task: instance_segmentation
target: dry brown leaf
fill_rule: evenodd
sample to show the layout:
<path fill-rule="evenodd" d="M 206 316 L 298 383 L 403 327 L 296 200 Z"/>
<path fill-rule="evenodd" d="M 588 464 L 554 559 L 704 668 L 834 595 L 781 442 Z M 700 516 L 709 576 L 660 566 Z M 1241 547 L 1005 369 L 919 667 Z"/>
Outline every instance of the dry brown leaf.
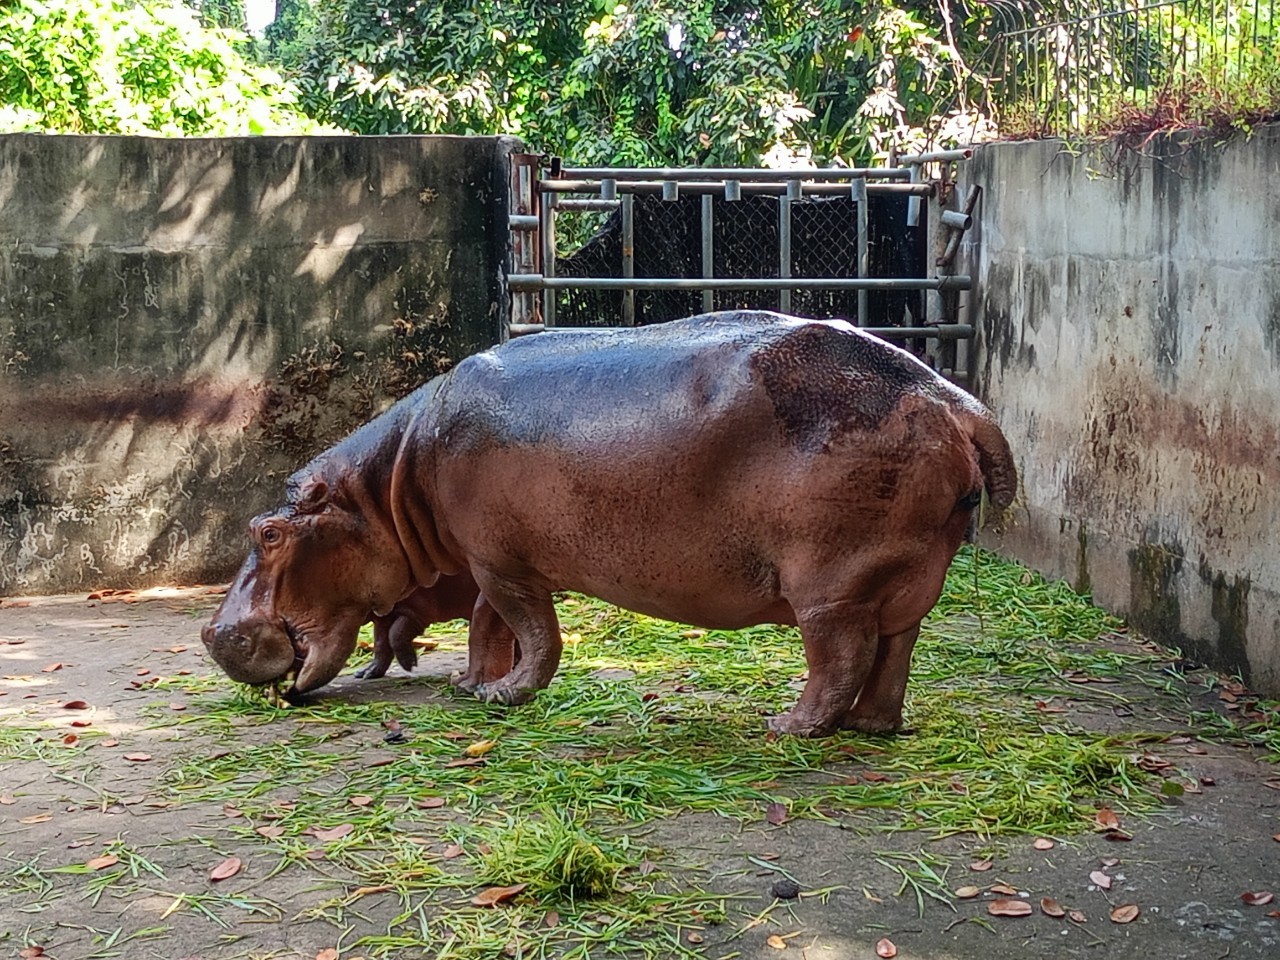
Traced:
<path fill-rule="evenodd" d="M 323 842 L 329 842 L 338 840 L 352 833 L 355 826 L 351 823 L 343 823 L 331 828 L 311 828 L 307 831 L 313 836 Z"/>
<path fill-rule="evenodd" d="M 464 852 L 463 847 L 457 844 L 451 844 L 446 846 L 441 856 L 446 859 L 453 859 L 461 856 Z"/>
<path fill-rule="evenodd" d="M 17 803 L 17 799 L 11 795 L 6 794 L 1 796 L 0 797 L 0 805 L 12 805 Z M 1280 837 L 1275 838 L 1280 840 Z"/>
<path fill-rule="evenodd" d="M 686 941 L 692 944 L 701 944 L 704 940 L 703 935 L 695 931 L 692 931 L 687 934 Z"/>
<path fill-rule="evenodd" d="M 85 865 L 88 869 L 96 871 L 101 870 L 119 863 L 119 856 L 112 854 L 108 854 L 90 859 Z"/>
<path fill-rule="evenodd" d="M 1095 816 L 1095 823 L 1098 830 L 1117 830 L 1120 826 L 1120 822 L 1117 816 L 1111 808 L 1107 807 L 1102 807 L 1097 812 Z"/>
<path fill-rule="evenodd" d="M 349 803 L 358 807 L 366 807 L 372 804 L 374 801 L 373 797 L 366 795 L 357 795 L 349 798 Z"/>
<path fill-rule="evenodd" d="M 69 733 L 63 736 L 62 741 L 65 745 L 76 745 L 79 741 L 79 736 L 73 733 Z"/>
<path fill-rule="evenodd" d="M 1280 842 L 1280 833 L 1278 833 L 1272 836 L 1273 841 Z"/>
<path fill-rule="evenodd" d="M 244 815 L 243 811 L 228 803 L 223 805 L 222 812 L 225 817 L 233 819 L 243 817 Z"/>
<path fill-rule="evenodd" d="M 971 862 L 968 866 L 969 870 L 976 872 L 984 872 L 990 870 L 993 865 L 993 861 L 988 860 Z"/>
<path fill-rule="evenodd" d="M 645 857 L 638 866 L 638 871 L 641 876 L 647 876 L 653 872 L 656 868 L 656 865 L 650 860 Z"/>
<path fill-rule="evenodd" d="M 1112 885 L 1112 878 L 1101 871 L 1092 871 L 1089 875 L 1089 879 L 1102 890 L 1109 890 Z"/>
<path fill-rule="evenodd" d="M 1040 904 L 1041 911 L 1046 915 L 1051 917 L 1058 918 L 1063 917 L 1066 913 L 1065 909 L 1054 899 L 1046 897 L 1041 899 Z"/>
<path fill-rule="evenodd" d="M 317 953 L 315 960 L 338 960 L 339 954 L 337 949 L 332 947 L 323 949 Z"/>
<path fill-rule="evenodd" d="M 226 859 L 213 868 L 210 872 L 209 876 L 210 880 L 215 882 L 227 879 L 237 874 L 242 869 L 242 861 L 237 857 L 232 856 Z"/>
<path fill-rule="evenodd" d="M 60 662 L 53 662 L 42 668 L 42 672 L 49 673 L 61 670 L 64 666 L 64 663 Z"/>
<path fill-rule="evenodd" d="M 152 756 L 149 754 L 141 752 L 132 752 L 123 755 L 123 759 L 130 762 L 148 762 L 152 760 Z"/>
<path fill-rule="evenodd" d="M 286 831 L 284 827 L 275 825 L 267 825 L 256 828 L 256 832 L 260 835 L 266 838 L 271 839 L 277 838 L 283 836 Z"/>
<path fill-rule="evenodd" d="M 782 937 L 775 934 L 768 937 L 766 941 L 767 945 L 774 949 L 782 950 L 787 948 L 787 943 Z"/>
<path fill-rule="evenodd" d="M 896 945 L 889 938 L 883 938 L 876 942 L 875 950 L 878 957 L 889 959 L 897 956 L 898 951 Z"/>
<path fill-rule="evenodd" d="M 1259 906 L 1270 903 L 1274 898 L 1273 892 L 1268 891 L 1259 891 L 1255 892 L 1246 892 L 1241 895 L 1241 899 L 1246 905 Z"/>
<path fill-rule="evenodd" d="M 1120 829 L 1109 829 L 1103 835 L 1105 840 L 1113 842 L 1127 842 L 1133 839 L 1132 835 Z"/>
<path fill-rule="evenodd" d="M 1068 912 L 1068 918 L 1074 922 L 1080 924 L 1087 923 L 1087 916 L 1081 910 L 1072 910 Z"/>
<path fill-rule="evenodd" d="M 494 887 L 486 888 L 471 899 L 472 905 L 483 907 L 490 907 L 499 905 L 512 899 L 528 886 L 527 882 L 506 887 Z"/>
<path fill-rule="evenodd" d="M 777 802 L 772 802 L 767 805 L 765 816 L 767 822 L 773 825 L 780 825 L 786 822 L 788 818 L 788 809 L 784 804 Z"/>
<path fill-rule="evenodd" d="M 184 711 L 187 709 L 187 705 L 179 702 L 172 702 L 168 705 L 170 710 L 177 712 Z"/>
<path fill-rule="evenodd" d="M 1111 911 L 1110 916 L 1111 920 L 1118 924 L 1126 924 L 1131 922 L 1139 916 L 1140 912 L 1139 906 L 1135 904 L 1124 904 L 1116 907 Z"/>
<path fill-rule="evenodd" d="M 543 925 L 549 929 L 552 929 L 558 927 L 560 923 L 560 916 L 557 911 L 552 910 L 546 914 L 543 921 Z"/>
<path fill-rule="evenodd" d="M 46 822 L 52 819 L 52 813 L 42 813 L 26 817 L 20 819 L 19 822 L 23 824 L 36 824 Z"/>
<path fill-rule="evenodd" d="M 184 645 L 176 645 L 168 648 L 169 653 L 178 654 L 186 651 L 188 648 Z"/>
<path fill-rule="evenodd" d="M 33 945 L 24 948 L 20 950 L 18 955 L 21 960 L 35 960 L 46 955 L 43 946 Z"/>
<path fill-rule="evenodd" d="M 101 742 L 101 746 L 109 748 L 115 747 L 119 745 L 118 739 L 112 738 Z"/>
<path fill-rule="evenodd" d="M 77 699 L 64 702 L 62 705 L 62 709 L 73 710 L 79 710 L 88 709 L 89 705 L 86 701 Z"/>
<path fill-rule="evenodd" d="M 1036 850 L 1045 851 L 1053 849 L 1056 845 L 1055 841 L 1049 838 L 1038 838 L 1033 842 L 1033 846 Z"/>
<path fill-rule="evenodd" d="M 993 916 L 1014 917 L 1022 917 L 1030 915 L 1033 911 L 1031 904 L 1023 900 L 1009 899 L 997 899 L 989 903 L 987 909 L 988 913 Z"/>
<path fill-rule="evenodd" d="M 91 726 L 93 722 L 90 720 L 78 719 L 70 721 L 69 725 L 76 728 L 83 728 Z"/>
<path fill-rule="evenodd" d="M 443 765 L 446 768 L 451 768 L 473 766 L 480 766 L 484 765 L 486 761 L 481 757 L 462 757 L 450 760 Z"/>
<path fill-rule="evenodd" d="M 879 772 L 871 771 L 872 772 L 867 772 L 862 775 L 865 780 L 869 782 L 886 782 L 891 778 L 887 775 Z"/>
<path fill-rule="evenodd" d="M 959 888 L 954 891 L 954 895 L 959 899 L 971 899 L 978 896 L 981 892 L 979 888 L 975 886 L 967 885 Z"/>
<path fill-rule="evenodd" d="M 485 739 L 471 744 L 465 748 L 463 752 L 465 756 L 473 758 L 481 757 L 491 752 L 497 746 L 497 741 Z"/>
<path fill-rule="evenodd" d="M 387 884 L 382 885 L 368 886 L 363 886 L 356 889 L 351 895 L 354 900 L 362 897 L 385 892 L 395 889 L 393 885 Z"/>
<path fill-rule="evenodd" d="M 1006 884 L 998 883 L 993 885 L 989 888 L 989 892 L 1009 897 L 1015 897 L 1019 896 L 1018 890 Z"/>
<path fill-rule="evenodd" d="M 416 805 L 420 808 L 425 809 L 434 809 L 443 807 L 447 804 L 447 800 L 442 797 L 429 797 L 418 801 Z"/>

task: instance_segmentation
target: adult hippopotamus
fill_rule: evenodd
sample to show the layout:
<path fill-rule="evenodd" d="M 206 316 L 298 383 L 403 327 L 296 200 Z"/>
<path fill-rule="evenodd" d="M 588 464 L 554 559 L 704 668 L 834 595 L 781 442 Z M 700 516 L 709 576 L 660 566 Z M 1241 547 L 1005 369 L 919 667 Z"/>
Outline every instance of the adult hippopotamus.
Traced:
<path fill-rule="evenodd" d="M 481 593 L 470 629 L 473 663 L 465 682 L 481 698 L 513 704 L 526 701 L 554 677 L 563 650 L 552 593 L 577 590 L 642 613 L 710 628 L 739 628 L 766 622 L 799 625 L 810 674 L 797 706 L 769 723 L 775 731 L 815 736 L 840 728 L 885 732 L 899 727 L 909 662 L 921 620 L 934 605 L 984 486 L 997 508 L 1012 502 L 1018 479 L 1007 441 L 985 407 L 910 355 L 841 321 L 806 321 L 764 311 L 712 313 L 651 327 L 611 331 L 546 333 L 515 340 L 460 362 L 292 476 L 285 506 L 252 522 L 253 552 L 203 637 L 212 650 L 232 642 L 269 650 L 277 680 L 299 665 L 294 690 L 311 690 L 333 679 L 354 647 L 357 626 L 445 576 L 471 573 Z M 498 656 L 503 621 L 518 639 L 521 658 L 501 677 L 493 674 L 515 658 Z"/>

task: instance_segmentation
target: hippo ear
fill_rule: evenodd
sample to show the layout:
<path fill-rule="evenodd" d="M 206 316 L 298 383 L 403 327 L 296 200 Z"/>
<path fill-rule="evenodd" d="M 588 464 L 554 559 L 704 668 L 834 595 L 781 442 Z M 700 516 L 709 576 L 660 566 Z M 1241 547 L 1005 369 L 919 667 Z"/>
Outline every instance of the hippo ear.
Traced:
<path fill-rule="evenodd" d="M 317 513 L 329 502 L 329 487 L 324 481 L 310 481 L 302 490 L 294 506 L 297 511 L 303 513 Z"/>

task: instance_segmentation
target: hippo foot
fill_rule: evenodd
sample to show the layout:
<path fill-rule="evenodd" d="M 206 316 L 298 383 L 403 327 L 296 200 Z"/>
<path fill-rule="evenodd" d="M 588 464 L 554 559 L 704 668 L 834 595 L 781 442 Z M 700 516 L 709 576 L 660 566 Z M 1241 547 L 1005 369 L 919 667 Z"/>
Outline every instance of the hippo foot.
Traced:
<path fill-rule="evenodd" d="M 856 715 L 851 712 L 844 717 L 840 725 L 840 729 L 872 734 L 890 734 L 902 732 L 903 722 L 901 716 L 876 715 L 872 714 L 864 715 Z"/>
<path fill-rule="evenodd" d="M 522 704 L 530 701 L 537 691 L 515 687 L 498 682 L 490 684 L 478 684 L 472 691 L 476 697 L 486 703 L 498 703 L 510 706 Z"/>
<path fill-rule="evenodd" d="M 768 727 L 774 733 L 805 737 L 819 737 L 829 735 L 833 726 L 829 723 L 820 723 L 811 716 L 805 716 L 798 711 L 794 710 L 768 720 Z"/>
<path fill-rule="evenodd" d="M 450 683 L 457 689 L 470 694 L 477 695 L 477 689 L 482 685 L 482 681 L 469 673 L 455 673 L 450 676 Z"/>
<path fill-rule="evenodd" d="M 376 679 L 384 677 L 390 664 L 381 664 L 376 660 L 354 672 L 354 677 L 361 680 L 370 679 Z"/>

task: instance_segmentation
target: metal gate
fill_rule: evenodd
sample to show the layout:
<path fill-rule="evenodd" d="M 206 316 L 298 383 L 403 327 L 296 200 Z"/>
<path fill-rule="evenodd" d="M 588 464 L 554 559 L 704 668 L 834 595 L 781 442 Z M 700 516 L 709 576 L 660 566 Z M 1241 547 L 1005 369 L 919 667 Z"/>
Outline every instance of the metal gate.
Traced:
<path fill-rule="evenodd" d="M 687 168 L 679 169 L 567 168 L 558 159 L 522 153 L 512 156 L 510 217 L 512 264 L 506 281 L 512 299 L 510 337 L 548 330 L 595 328 L 659 322 L 702 311 L 732 308 L 774 309 L 812 317 L 842 317 L 878 336 L 903 343 L 953 380 L 965 381 L 971 326 L 957 321 L 960 292 L 972 289 L 971 277 L 949 273 L 962 232 L 969 227 L 978 189 L 968 195 L 962 211 L 944 209 L 954 198 L 952 165 L 970 156 L 969 149 L 905 156 L 885 167 L 812 169 Z M 557 251 L 557 217 L 563 214 L 606 216 L 598 230 L 570 256 Z M 909 262 L 912 275 L 895 275 L 892 253 L 897 250 L 898 266 Z"/>

